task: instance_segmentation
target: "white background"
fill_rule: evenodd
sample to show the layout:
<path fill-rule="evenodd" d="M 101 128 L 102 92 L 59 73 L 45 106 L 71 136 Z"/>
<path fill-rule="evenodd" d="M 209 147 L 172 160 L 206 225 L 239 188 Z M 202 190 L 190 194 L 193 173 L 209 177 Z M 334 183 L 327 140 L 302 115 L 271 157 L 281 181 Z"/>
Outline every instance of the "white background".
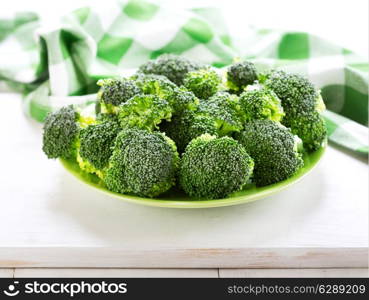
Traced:
<path fill-rule="evenodd" d="M 368 54 L 368 0 L 249 0 L 183 0 L 179 1 L 169 0 L 163 0 L 159 2 L 180 7 L 205 6 L 215 6 L 221 8 L 231 31 L 241 33 L 245 26 L 251 25 L 263 28 L 275 28 L 293 30 L 299 30 L 313 33 L 354 51 L 367 58 Z M 86 5 L 92 5 L 93 1 L 89 0 L 69 0 L 57 1 L 35 0 L 11 0 L 7 1 L 1 0 L 0 17 L 10 17 L 15 11 L 26 10 L 39 12 L 42 16 L 46 23 L 52 23 L 56 21 L 57 17 L 67 13 L 71 10 Z M 116 0 L 104 0 L 107 6 L 109 1 Z"/>

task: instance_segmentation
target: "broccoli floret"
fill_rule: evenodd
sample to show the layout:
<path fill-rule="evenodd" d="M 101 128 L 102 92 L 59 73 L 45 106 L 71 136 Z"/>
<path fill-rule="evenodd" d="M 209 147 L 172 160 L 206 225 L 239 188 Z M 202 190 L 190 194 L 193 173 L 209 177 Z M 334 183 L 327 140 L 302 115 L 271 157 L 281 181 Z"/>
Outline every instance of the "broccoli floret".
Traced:
<path fill-rule="evenodd" d="M 80 139 L 77 160 L 81 169 L 91 173 L 96 173 L 101 179 L 104 175 L 104 170 L 108 165 L 109 159 L 112 154 L 114 142 L 117 135 L 121 129 L 120 128 L 118 122 L 106 121 L 102 123 L 91 125 L 81 130 L 80 135 Z"/>
<path fill-rule="evenodd" d="M 213 135 L 217 135 L 217 129 L 215 120 L 211 117 L 204 115 L 199 115 L 192 111 L 186 110 L 181 113 L 181 114 L 174 116 L 170 122 L 163 122 L 160 127 L 160 130 L 163 132 L 175 142 L 180 154 L 185 150 L 185 148 L 191 140 L 203 134 L 207 133 Z"/>
<path fill-rule="evenodd" d="M 134 79 L 136 84 L 144 94 L 156 95 L 160 97 L 165 99 L 173 94 L 177 86 L 167 78 L 165 76 L 152 74 L 146 74 L 148 75 L 138 73 L 131 78 Z"/>
<path fill-rule="evenodd" d="M 292 133 L 298 136 L 302 139 L 304 147 L 308 152 L 314 151 L 321 147 L 323 142 L 327 139 L 327 131 L 324 120 L 318 112 L 315 111 L 311 113 L 299 114 L 290 118 L 283 119 L 283 124 L 291 129 Z"/>
<path fill-rule="evenodd" d="M 177 56 L 172 54 L 164 54 L 155 59 L 147 62 L 139 67 L 139 72 L 146 74 L 153 74 L 162 75 L 166 77 L 174 83 L 179 86 L 183 84 L 184 77 L 188 72 L 200 69 L 202 65 L 182 57 Z"/>
<path fill-rule="evenodd" d="M 43 131 L 43 145 L 42 149 L 48 158 L 59 158 L 70 159 L 75 157 L 80 127 L 78 123 L 79 118 L 79 114 L 71 104 L 70 106 L 64 107 L 53 113 L 48 114 L 45 120 Z"/>
<path fill-rule="evenodd" d="M 239 101 L 243 119 L 243 121 L 249 121 L 259 119 L 269 119 L 275 121 L 281 121 L 284 115 L 284 112 L 280 100 L 274 92 L 270 89 L 264 88 L 259 85 L 253 85 L 247 87 L 245 91 L 240 95 Z"/>
<path fill-rule="evenodd" d="M 118 118 L 117 114 L 105 113 L 100 113 L 96 115 L 96 123 L 100 123 L 109 122 L 113 122 L 117 123 L 118 122 Z"/>
<path fill-rule="evenodd" d="M 308 151 L 313 151 L 319 148 L 324 140 L 326 139 L 326 130 L 324 121 L 318 113 L 322 112 L 325 108 L 324 102 L 319 91 L 315 89 L 314 85 L 305 78 L 296 74 L 289 74 L 283 71 L 273 71 L 266 76 L 265 85 L 274 90 L 281 100 L 285 112 L 285 116 L 282 121 L 283 124 L 291 128 L 292 132 L 297 135 L 303 140 L 305 149 Z"/>
<path fill-rule="evenodd" d="M 286 116 L 291 115 L 291 116 L 301 113 L 306 113 L 324 109 L 324 102 L 323 102 L 319 92 L 315 89 L 314 85 L 305 78 L 296 74 L 289 74 L 283 71 L 272 71 L 267 77 L 264 84 L 273 90 L 281 100 Z"/>
<path fill-rule="evenodd" d="M 122 128 L 137 128 L 150 130 L 154 130 L 157 126 L 162 120 L 170 120 L 172 113 L 171 107 L 167 101 L 158 97 L 154 95 L 137 95 L 119 106 L 118 117 L 120 124 Z"/>
<path fill-rule="evenodd" d="M 257 72 L 254 64 L 247 61 L 242 62 L 234 63 L 227 69 L 227 84 L 230 90 L 241 92 L 248 85 L 253 84 L 256 79 L 257 81 Z"/>
<path fill-rule="evenodd" d="M 116 112 L 116 107 L 125 102 L 134 96 L 140 94 L 141 91 L 134 81 L 124 78 L 111 78 L 109 79 L 101 79 L 96 83 L 101 87 L 98 92 L 97 97 L 101 106 L 101 110 L 104 112 L 108 112 L 112 113 Z"/>
<path fill-rule="evenodd" d="M 145 130 L 133 129 L 128 129 L 120 132 L 117 136 L 112 156 L 109 162 L 109 166 L 104 179 L 107 188 L 115 192 L 122 193 L 127 193 L 147 197 L 155 197 L 169 190 L 175 183 L 175 177 L 179 163 L 179 157 L 174 142 L 167 137 L 163 133 L 157 132 L 151 133 Z"/>
<path fill-rule="evenodd" d="M 219 136 L 223 136 L 233 132 L 237 132 L 242 129 L 241 114 L 240 116 L 238 97 L 230 94 L 226 92 L 218 92 L 207 100 L 201 102 L 198 109 L 198 113 L 204 115 L 211 117 L 215 120 Z"/>
<path fill-rule="evenodd" d="M 216 93 L 219 89 L 221 83 L 221 79 L 217 73 L 213 70 L 209 68 L 188 72 L 184 78 L 184 86 L 195 94 L 198 98 L 203 99 L 207 99 Z"/>
<path fill-rule="evenodd" d="M 184 191 L 192 197 L 199 198 L 215 199 L 225 197 L 234 192 L 241 190 L 248 180 L 253 171 L 254 163 L 252 159 L 238 142 L 229 137 L 215 138 L 217 137 L 206 134 L 191 141 L 182 157 L 179 175 L 180 184 Z"/>
<path fill-rule="evenodd" d="M 179 88 L 177 86 L 164 76 L 152 74 L 145 75 L 141 74 L 137 74 L 131 78 L 135 78 L 137 84 L 140 88 L 144 94 L 149 94 L 158 96 L 167 101 L 171 105 L 173 113 L 179 113 L 185 109 L 189 109 L 194 110 L 198 105 L 199 101 L 192 92 L 183 87 Z"/>
<path fill-rule="evenodd" d="M 303 164 L 302 154 L 300 152 L 302 147 L 302 143 L 300 139 L 292 134 L 290 130 L 279 123 L 269 120 L 255 120 L 245 124 L 244 130 L 236 135 L 236 139 L 244 146 L 247 152 L 255 161 L 254 177 L 253 178 L 257 186 L 263 186 L 275 183 L 286 179 L 295 173 Z"/>
<path fill-rule="evenodd" d="M 173 110 L 173 114 L 181 114 L 183 111 L 188 110 L 196 110 L 199 104 L 199 99 L 195 96 L 193 92 L 189 91 L 186 88 L 182 87 L 181 88 L 177 88 L 171 96 L 166 99 L 170 104 Z"/>

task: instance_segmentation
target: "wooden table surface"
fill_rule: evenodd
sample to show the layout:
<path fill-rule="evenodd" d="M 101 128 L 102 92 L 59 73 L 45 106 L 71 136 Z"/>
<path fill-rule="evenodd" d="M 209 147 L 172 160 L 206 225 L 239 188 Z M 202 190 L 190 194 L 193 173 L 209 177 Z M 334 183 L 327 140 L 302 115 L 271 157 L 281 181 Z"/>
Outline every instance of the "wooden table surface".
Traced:
<path fill-rule="evenodd" d="M 43 268 L 36 272 L 53 272 L 53 267 L 67 275 L 68 270 L 78 268 L 125 268 L 107 272 L 127 272 L 127 268 L 156 268 L 157 274 L 168 274 L 162 268 L 184 268 L 180 274 L 204 274 L 218 276 L 230 274 L 247 276 L 251 270 L 238 270 L 235 274 L 225 268 L 285 268 L 285 274 L 292 274 L 289 268 L 339 268 L 359 268 L 351 272 L 366 272 L 368 264 L 368 166 L 366 161 L 329 146 L 317 168 L 299 183 L 276 195 L 248 204 L 230 207 L 192 210 L 154 208 L 125 203 L 102 194 L 79 182 L 64 170 L 58 161 L 46 159 L 41 150 L 41 125 L 25 117 L 21 110 L 20 96 L 1 94 L 0 129 L 2 139 L 0 183 L 0 268 L 4 268 L 0 274 L 25 275 L 30 268 Z M 199 271 L 191 270 L 186 273 L 187 268 L 207 268 Z M 271 274 L 277 271 L 265 270 Z"/>

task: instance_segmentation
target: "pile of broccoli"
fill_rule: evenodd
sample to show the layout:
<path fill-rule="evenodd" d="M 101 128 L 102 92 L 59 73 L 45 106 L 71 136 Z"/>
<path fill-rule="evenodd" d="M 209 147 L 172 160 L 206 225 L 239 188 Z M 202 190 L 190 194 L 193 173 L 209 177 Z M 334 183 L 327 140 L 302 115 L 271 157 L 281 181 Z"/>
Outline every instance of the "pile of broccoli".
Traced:
<path fill-rule="evenodd" d="M 266 186 L 289 178 L 304 165 L 303 155 L 321 148 L 327 137 L 325 123 L 320 113 L 326 108 L 319 92 L 305 77 L 274 69 L 267 73 L 258 73 L 254 64 L 248 61 L 235 63 L 221 72 L 212 68 L 175 55 L 165 54 L 146 63 L 132 77 L 103 79 L 98 81 L 100 89 L 97 95 L 95 114 L 88 113 L 76 106 L 64 107 L 48 115 L 44 123 L 43 150 L 48 158 L 58 158 L 75 161 L 83 171 L 97 175 L 109 190 L 119 193 L 136 195 L 144 197 L 156 197 L 175 187 L 179 188 L 194 199 L 219 199 L 251 186 Z"/>

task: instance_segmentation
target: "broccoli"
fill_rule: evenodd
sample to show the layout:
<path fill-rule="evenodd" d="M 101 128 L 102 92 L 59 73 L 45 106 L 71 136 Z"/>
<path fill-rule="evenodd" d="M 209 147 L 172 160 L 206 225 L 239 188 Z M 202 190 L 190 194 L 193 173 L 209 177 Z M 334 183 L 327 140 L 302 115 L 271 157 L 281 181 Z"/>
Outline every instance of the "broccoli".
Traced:
<path fill-rule="evenodd" d="M 173 114 L 181 114 L 183 111 L 188 110 L 196 110 L 199 104 L 199 99 L 195 96 L 193 92 L 189 91 L 186 88 L 182 87 L 181 88 L 177 88 L 171 96 L 166 99 L 169 103 L 170 103 L 173 110 Z"/>
<path fill-rule="evenodd" d="M 205 134 L 191 141 L 182 157 L 179 175 L 180 184 L 184 191 L 192 197 L 199 198 L 215 199 L 225 197 L 234 192 L 241 190 L 248 181 L 253 170 L 254 164 L 252 159 L 238 142 L 229 137 L 217 138 L 208 134 Z"/>
<path fill-rule="evenodd" d="M 314 85 L 305 78 L 296 74 L 289 74 L 283 71 L 272 71 L 267 77 L 264 83 L 267 87 L 271 88 L 277 95 L 281 99 L 283 108 L 285 112 L 286 116 L 291 115 L 291 117 L 299 113 L 305 112 L 305 113 L 324 109 L 324 102 L 323 102 L 319 92 L 315 89 Z"/>
<path fill-rule="evenodd" d="M 134 127 L 142 129 L 153 130 L 158 127 L 156 126 L 163 120 L 170 120 L 172 114 L 172 110 L 169 104 L 166 100 L 162 99 L 157 96 L 153 95 L 137 95 L 119 106 L 118 117 L 120 124 L 122 128 L 130 128 Z"/>
<path fill-rule="evenodd" d="M 247 61 L 242 62 L 234 63 L 227 69 L 227 84 L 229 89 L 237 92 L 241 92 L 248 85 L 253 84 L 256 79 L 257 81 L 257 72 L 254 64 Z"/>
<path fill-rule="evenodd" d="M 106 121 L 101 123 L 88 126 L 80 131 L 80 138 L 77 159 L 81 169 L 90 173 L 96 173 L 100 178 L 104 178 L 104 170 L 108 165 L 109 159 L 112 154 L 115 139 L 120 130 L 121 130 L 117 121 Z"/>
<path fill-rule="evenodd" d="M 313 151 L 319 148 L 327 136 L 324 119 L 318 114 L 325 109 L 325 105 L 319 91 L 315 89 L 314 85 L 305 78 L 296 74 L 289 74 L 283 71 L 273 71 L 266 76 L 265 85 L 274 90 L 281 100 L 285 112 L 285 116 L 282 121 L 284 125 L 291 128 L 292 132 L 297 135 L 303 140 L 305 149 L 308 151 Z"/>
<path fill-rule="evenodd" d="M 183 84 L 184 77 L 188 72 L 200 69 L 202 65 L 189 60 L 188 59 L 171 54 L 164 54 L 153 60 L 149 61 L 139 67 L 139 72 L 146 74 L 153 74 L 162 75 L 166 77 L 174 83 L 179 86 Z"/>
<path fill-rule="evenodd" d="M 298 75 L 276 70 L 263 74 L 257 72 L 253 63 L 247 61 L 235 63 L 228 68 L 222 80 L 213 68 L 173 55 L 165 54 L 142 65 L 136 74 L 128 78 L 99 79 L 96 105 L 68 106 L 48 115 L 44 127 L 42 148 L 48 158 L 69 159 L 85 172 L 96 174 L 110 191 L 146 197 L 155 197 L 169 190 L 178 183 L 177 187 L 196 199 L 217 199 L 249 187 L 249 183 L 258 186 L 264 186 L 284 180 L 296 173 L 305 164 L 302 156 L 321 147 L 327 138 L 327 131 L 321 113 L 325 108 L 320 92 L 306 79 Z"/>
<path fill-rule="evenodd" d="M 151 133 L 145 130 L 133 129 L 127 129 L 120 132 L 117 137 L 112 155 L 110 159 L 109 164 L 104 181 L 108 189 L 120 193 L 127 193 L 147 197 L 155 197 L 169 190 L 175 183 L 175 177 L 179 164 L 179 156 L 173 141 L 162 133 L 158 132 Z"/>
<path fill-rule="evenodd" d="M 216 93 L 219 89 L 221 83 L 221 79 L 217 73 L 213 70 L 209 68 L 188 72 L 184 78 L 184 86 L 195 94 L 198 98 L 203 99 L 207 99 Z"/>
<path fill-rule="evenodd" d="M 327 139 L 327 131 L 324 120 L 318 112 L 314 111 L 315 112 L 300 114 L 296 115 L 283 121 L 283 124 L 291 129 L 292 133 L 298 136 L 302 139 L 304 147 L 308 152 L 314 151 L 321 147 L 323 142 Z"/>
<path fill-rule="evenodd" d="M 239 109 L 238 97 L 230 94 L 226 92 L 218 92 L 207 100 L 200 103 L 198 110 L 198 114 L 205 115 L 211 117 L 215 120 L 219 136 L 223 136 L 233 132 L 241 131 L 242 127 L 241 117 Z"/>
<path fill-rule="evenodd" d="M 144 94 L 156 95 L 160 97 L 165 99 L 173 94 L 175 89 L 178 88 L 176 85 L 164 76 L 160 75 L 150 74 L 147 75 L 138 73 L 132 77 L 136 84 Z"/>
<path fill-rule="evenodd" d="M 124 103 L 132 97 L 141 93 L 141 91 L 134 81 L 124 78 L 111 78 L 109 79 L 101 79 L 96 83 L 101 87 L 98 92 L 97 97 L 102 111 L 105 112 L 115 113 L 117 108 L 120 104 Z"/>
<path fill-rule="evenodd" d="M 216 124 L 215 120 L 211 117 L 205 115 L 201 115 L 197 114 L 194 111 L 186 110 L 179 115 L 175 115 L 170 122 L 164 122 L 160 124 L 160 130 L 163 132 L 175 142 L 179 152 L 180 153 L 184 152 L 185 148 L 190 141 L 195 138 L 203 134 L 207 133 L 213 135 L 217 135 L 217 131 Z"/>
<path fill-rule="evenodd" d="M 257 119 L 269 119 L 275 121 L 281 121 L 284 115 L 284 112 L 280 100 L 274 92 L 269 89 L 262 87 L 259 85 L 255 85 L 251 86 L 248 86 L 245 91 L 241 94 L 239 99 L 240 107 L 242 113 L 243 121 L 249 121 Z"/>
<path fill-rule="evenodd" d="M 192 92 L 183 87 L 179 88 L 177 86 L 164 76 L 151 74 L 147 75 L 138 74 L 133 76 L 132 78 L 135 78 L 137 86 L 139 86 L 143 93 L 146 94 L 156 95 L 167 101 L 171 105 L 173 113 L 179 113 L 185 109 L 189 109 L 194 110 L 198 105 L 199 101 Z"/>
<path fill-rule="evenodd" d="M 80 115 L 72 105 L 64 107 L 53 113 L 47 115 L 43 128 L 43 145 L 42 149 L 48 158 L 59 158 L 70 159 L 75 157 L 78 141 L 78 137 L 80 129 L 78 122 Z"/>
<path fill-rule="evenodd" d="M 263 186 L 275 183 L 286 179 L 295 173 L 303 164 L 302 154 L 300 153 L 302 146 L 302 142 L 298 137 L 293 135 L 289 129 L 277 122 L 269 120 L 255 120 L 245 124 L 244 130 L 235 136 L 238 141 L 244 146 L 247 152 L 255 160 L 255 166 L 253 179 L 257 186 Z"/>
<path fill-rule="evenodd" d="M 117 114 L 105 113 L 98 113 L 96 116 L 96 123 L 113 122 L 117 123 L 118 122 L 118 118 Z"/>

